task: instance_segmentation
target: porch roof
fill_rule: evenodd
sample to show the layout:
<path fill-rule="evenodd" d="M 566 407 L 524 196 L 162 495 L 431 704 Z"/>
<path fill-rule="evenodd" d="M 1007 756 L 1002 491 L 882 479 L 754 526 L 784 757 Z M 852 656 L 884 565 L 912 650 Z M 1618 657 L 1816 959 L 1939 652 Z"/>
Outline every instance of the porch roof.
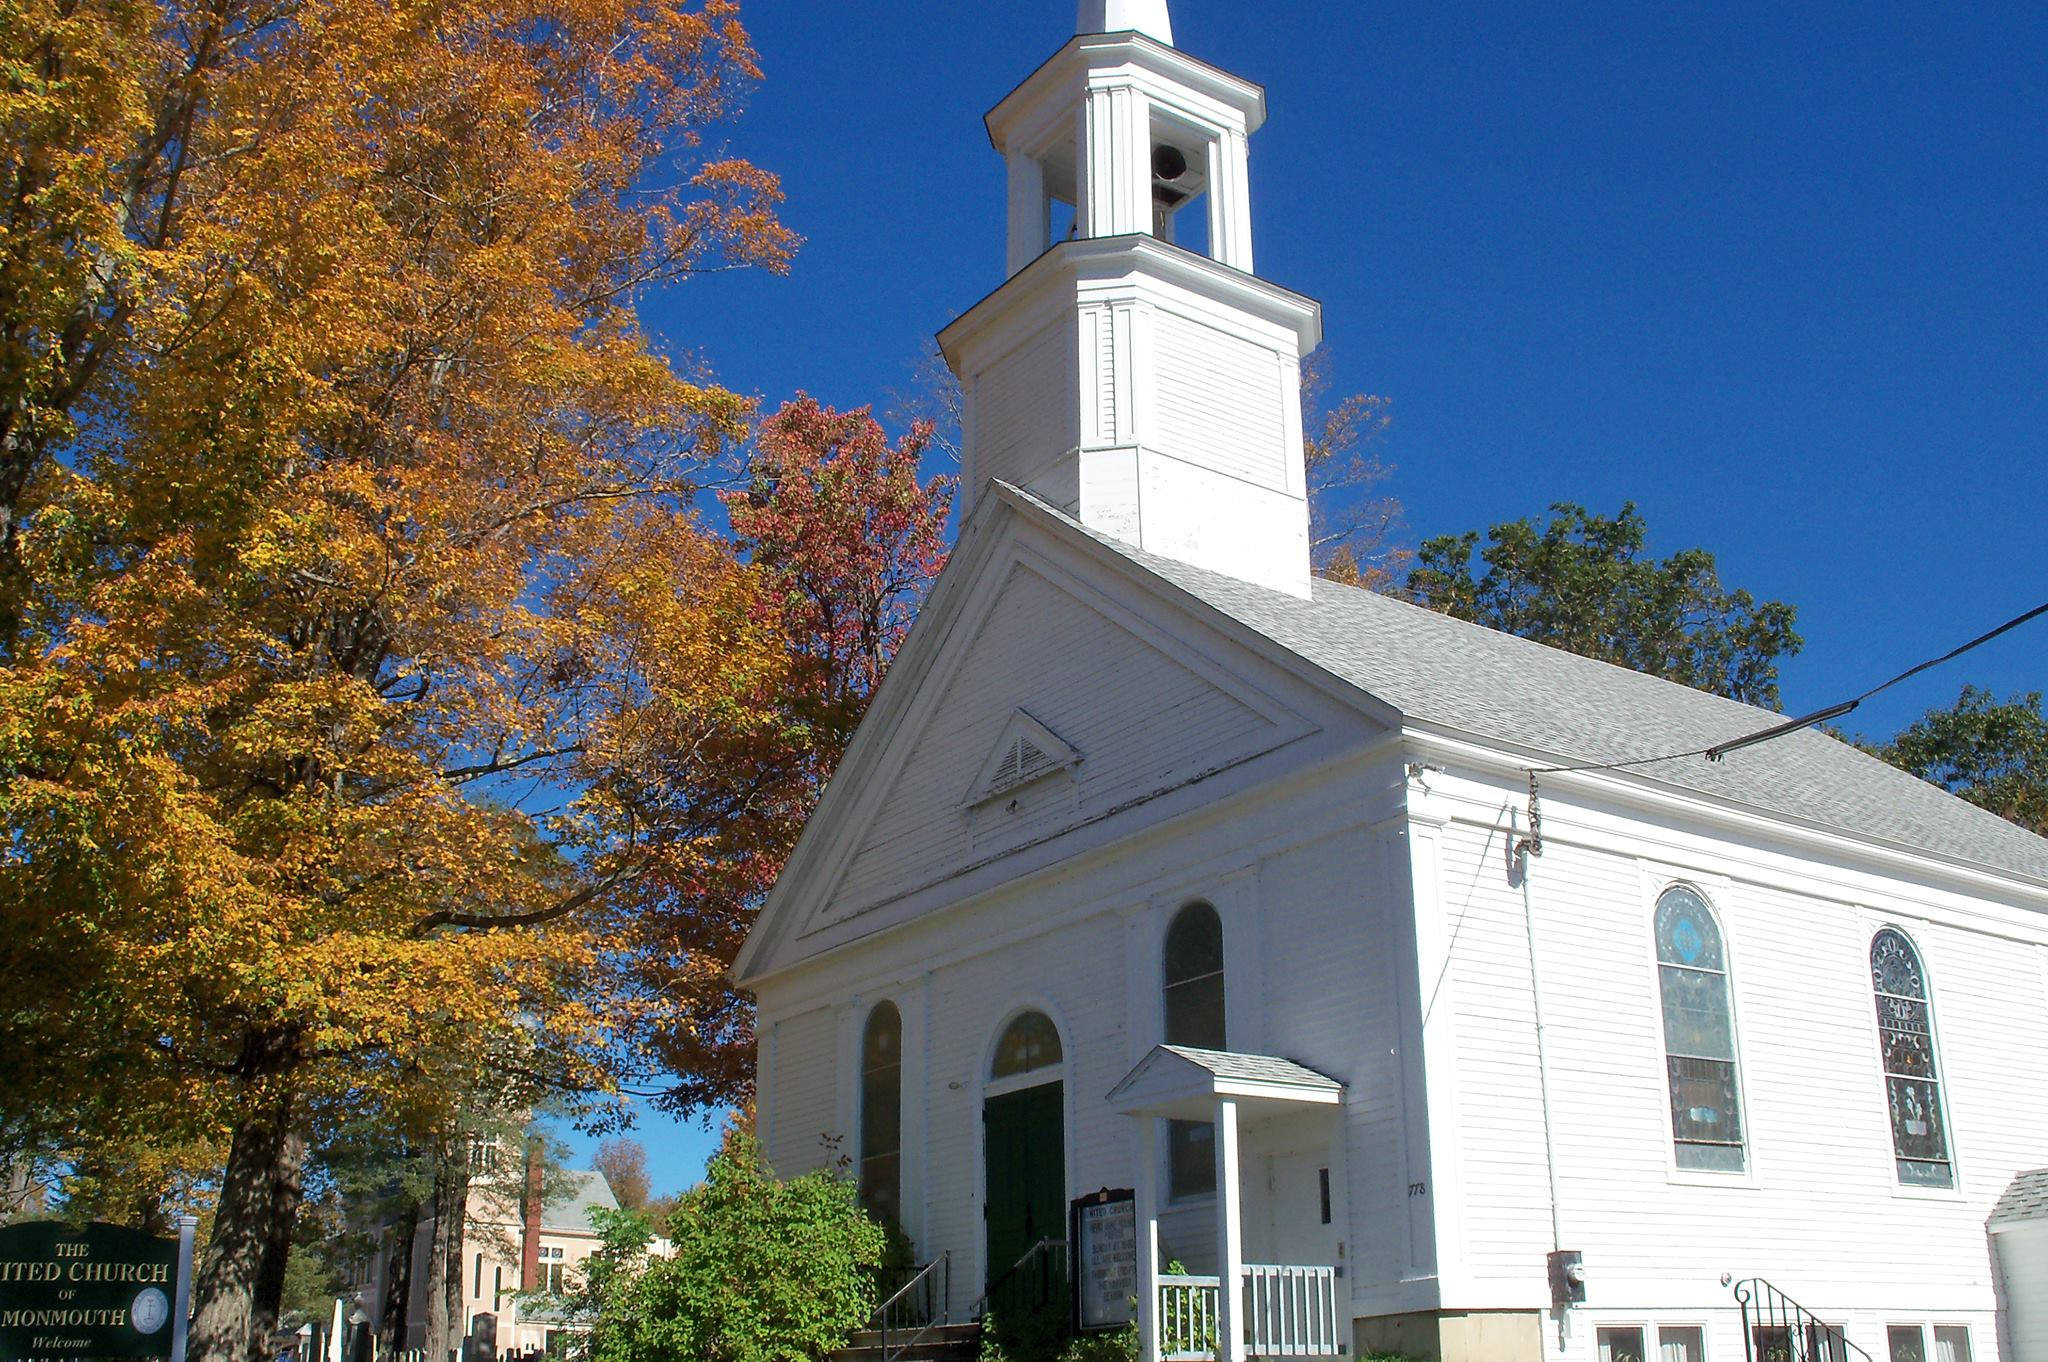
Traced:
<path fill-rule="evenodd" d="M 1995 1207 L 1988 1222 L 1992 1230 L 2027 1222 L 2048 1221 L 2048 1168 L 2019 1174 L 2008 1187 Z"/>
<path fill-rule="evenodd" d="M 1207 1119 L 1218 1099 L 1231 1098 L 1243 1105 L 1335 1105 L 1341 1101 L 1344 1085 L 1299 1063 L 1282 1058 L 1170 1045 L 1155 1046 L 1107 1095 L 1107 1101 L 1121 1114 Z"/>

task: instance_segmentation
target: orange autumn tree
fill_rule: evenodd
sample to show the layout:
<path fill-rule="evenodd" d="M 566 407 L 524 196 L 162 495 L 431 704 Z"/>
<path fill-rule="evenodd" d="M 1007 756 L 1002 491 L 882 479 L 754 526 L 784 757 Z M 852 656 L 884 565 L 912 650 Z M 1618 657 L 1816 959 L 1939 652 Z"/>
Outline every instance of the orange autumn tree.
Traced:
<path fill-rule="evenodd" d="M 733 859 L 766 810 L 790 805 L 789 654 L 754 570 L 693 518 L 694 473 L 744 432 L 745 404 L 667 364 L 635 323 L 637 293 L 705 269 L 787 262 L 773 177 L 701 146 L 759 73 L 731 0 L 21 0 L 0 6 L 0 157 L 0 720 L 0 1134 L 79 1170 L 155 1169 L 217 1151 L 215 1217 L 198 1287 L 193 1356 L 238 1362 L 261 1353 L 275 1311 L 308 1145 L 340 1110 L 427 1133 L 445 1129 L 465 1093 L 516 1103 L 547 1089 L 603 1093 L 644 1059 L 621 1049 L 663 1000 L 612 985 L 634 886 L 654 875 L 680 883 Z"/>
<path fill-rule="evenodd" d="M 754 1040 L 751 1004 L 732 988 L 728 971 L 758 910 L 947 557 L 946 529 L 958 478 L 921 472 L 934 432 L 922 421 L 893 444 L 868 408 L 841 412 L 802 395 L 763 421 L 748 460 L 745 484 L 722 495 L 736 541 L 764 582 L 757 622 L 784 640 L 790 668 L 784 702 L 790 726 L 774 791 L 748 806 L 754 823 L 723 863 L 648 875 L 636 887 L 644 908 L 627 943 L 640 989 L 664 1002 L 647 1029 L 648 1048 L 670 1077 L 660 1105 L 679 1112 L 720 1105 L 743 1105 L 752 1097 Z"/>

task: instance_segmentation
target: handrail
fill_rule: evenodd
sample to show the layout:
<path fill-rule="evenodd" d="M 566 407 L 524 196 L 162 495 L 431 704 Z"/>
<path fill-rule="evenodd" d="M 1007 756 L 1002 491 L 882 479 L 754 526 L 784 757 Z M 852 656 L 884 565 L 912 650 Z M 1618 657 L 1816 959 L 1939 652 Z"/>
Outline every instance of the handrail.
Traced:
<path fill-rule="evenodd" d="M 932 1262 L 925 1265 L 877 1307 L 874 1318 L 883 1362 L 894 1362 L 934 1330 L 949 1322 L 950 1274 L 950 1251 L 944 1251 Z M 922 1318 L 913 1317 L 905 1321 L 905 1326 L 915 1330 L 892 1351 L 890 1340 L 890 1322 L 892 1314 L 919 1308 Z M 919 1293 L 920 1299 L 912 1301 L 913 1293 Z M 936 1308 L 932 1287 L 936 1285 Z"/>
<path fill-rule="evenodd" d="M 1732 1290 L 1742 1310 L 1747 1362 L 1851 1362 L 1852 1358 L 1873 1362 L 1870 1353 L 1848 1340 L 1842 1326 L 1830 1325 L 1762 1278 L 1749 1278 L 1735 1284 Z"/>
<path fill-rule="evenodd" d="M 1040 1240 L 1014 1263 L 990 1282 L 986 1289 L 976 1301 L 969 1317 L 977 1320 L 986 1316 L 988 1304 L 998 1292 L 1022 1275 L 1027 1267 L 1042 1255 L 1051 1267 L 1054 1257 L 1065 1254 L 1067 1247 L 1065 1240 L 1048 1237 Z M 1066 1265 L 1061 1262 L 1056 1265 L 1063 1275 Z"/>

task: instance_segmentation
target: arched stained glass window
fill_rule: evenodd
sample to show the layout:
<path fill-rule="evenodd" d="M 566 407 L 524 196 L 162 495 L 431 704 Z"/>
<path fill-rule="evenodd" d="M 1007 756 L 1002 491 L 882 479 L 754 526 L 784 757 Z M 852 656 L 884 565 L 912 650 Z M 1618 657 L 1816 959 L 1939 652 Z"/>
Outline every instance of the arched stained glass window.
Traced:
<path fill-rule="evenodd" d="M 1739 1173 L 1747 1167 L 1734 1024 L 1727 961 L 1722 933 L 1706 900 L 1689 886 L 1674 886 L 1660 895 L 1654 918 L 1675 1159 L 1680 1168 Z"/>
<path fill-rule="evenodd" d="M 1041 1012 L 1027 1011 L 1011 1021 L 999 1039 L 992 1068 L 992 1078 L 999 1079 L 1016 1076 L 1059 1065 L 1063 1059 L 1063 1051 L 1058 1032 L 1052 1021 Z"/>
<path fill-rule="evenodd" d="M 902 1026 L 901 1014 L 894 1003 L 882 1002 L 870 1012 L 863 1034 L 861 1068 L 860 1148 L 859 1189 L 863 1202 L 878 1219 L 900 1224 L 901 1194 Z"/>
<path fill-rule="evenodd" d="M 1163 949 L 1163 1032 L 1166 1043 L 1210 1050 L 1227 1049 L 1223 924 L 1215 907 L 1198 901 L 1181 909 L 1168 929 Z M 1170 1197 L 1180 1199 L 1210 1195 L 1216 1191 L 1214 1128 L 1209 1122 L 1174 1120 L 1168 1123 L 1168 1177 Z"/>
<path fill-rule="evenodd" d="M 1164 1033 L 1166 1043 L 1213 1050 L 1226 1049 L 1223 931 L 1219 913 L 1207 903 L 1194 903 L 1180 910 L 1168 931 L 1164 949 Z"/>
<path fill-rule="evenodd" d="M 1954 1181 L 1949 1142 L 1943 1118 L 1938 1061 L 1935 1052 L 1931 1009 L 1923 963 L 1911 940 L 1895 928 L 1878 931 L 1871 946 L 1871 966 L 1887 1100 L 1898 1178 L 1912 1186 L 1951 1187 Z"/>

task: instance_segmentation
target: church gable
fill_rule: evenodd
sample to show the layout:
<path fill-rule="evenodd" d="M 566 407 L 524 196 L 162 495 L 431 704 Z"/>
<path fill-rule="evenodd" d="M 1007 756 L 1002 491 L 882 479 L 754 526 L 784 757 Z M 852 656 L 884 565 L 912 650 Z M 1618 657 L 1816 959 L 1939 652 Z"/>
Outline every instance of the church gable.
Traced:
<path fill-rule="evenodd" d="M 922 713 L 889 741 L 901 758 L 893 770 L 875 770 L 828 877 L 802 931 L 814 933 L 874 912 L 921 889 L 1258 757 L 1316 730 L 1317 725 L 1263 689 L 1158 627 L 1137 619 L 1097 586 L 1027 549 L 988 564 L 996 588 L 970 627 L 963 619 L 923 683 Z"/>

